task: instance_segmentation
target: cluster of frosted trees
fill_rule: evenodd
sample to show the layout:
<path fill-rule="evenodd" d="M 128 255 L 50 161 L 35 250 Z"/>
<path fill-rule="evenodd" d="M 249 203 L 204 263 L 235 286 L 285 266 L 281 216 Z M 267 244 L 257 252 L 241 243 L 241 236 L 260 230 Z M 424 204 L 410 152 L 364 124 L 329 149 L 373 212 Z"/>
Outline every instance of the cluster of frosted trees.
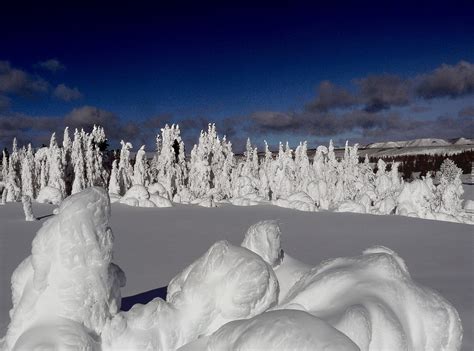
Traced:
<path fill-rule="evenodd" d="M 103 166 L 103 155 L 99 148 L 100 144 L 104 142 L 106 138 L 103 128 L 95 126 L 91 133 L 76 130 L 72 141 L 67 127 L 65 130 L 62 145 L 58 143 L 55 133 L 51 136 L 49 147 L 42 147 L 35 152 L 30 144 L 26 147 L 19 148 L 14 138 L 11 153 L 8 158 L 4 149 L 2 161 L 2 203 L 19 201 L 22 196 L 28 196 L 42 202 L 49 202 L 58 203 L 67 196 L 78 192 L 90 186 L 107 186 L 109 176 L 107 171 Z"/>
<path fill-rule="evenodd" d="M 359 162 L 358 146 L 346 144 L 343 156 L 337 159 L 331 141 L 328 147 L 319 145 L 312 161 L 308 158 L 307 143 L 300 143 L 295 150 L 280 143 L 277 155 L 271 152 L 266 142 L 263 155 L 259 155 L 249 139 L 243 157 L 235 157 L 231 142 L 217 134 L 215 125 L 210 124 L 207 131 L 202 131 L 187 160 L 178 125 L 165 126 L 156 139 L 156 151 L 152 159 L 147 157 L 144 145 L 138 149 L 132 162 L 130 155 L 133 145 L 122 140 L 120 153 L 115 156 L 111 167 L 104 167 L 104 155 L 99 146 L 107 139 L 102 127 L 96 127 L 89 133 L 76 130 L 72 140 L 66 127 L 61 147 L 52 134 L 50 145 L 34 152 L 31 145 L 19 149 L 15 141 L 9 158 L 3 153 L 2 174 L 4 189 L 2 195 L 2 202 L 19 201 L 24 194 L 41 202 L 58 203 L 68 195 L 94 185 L 106 187 L 113 201 L 120 201 L 129 205 L 153 207 L 172 206 L 172 202 L 197 204 L 208 207 L 223 203 L 246 206 L 267 203 L 307 211 L 330 210 L 382 214 L 400 214 L 429 218 L 454 219 L 463 214 L 461 197 L 463 192 L 460 177 L 461 171 L 452 161 L 446 160 L 440 171 L 440 183 L 436 187 L 431 176 L 405 184 L 399 175 L 397 164 L 392 164 L 389 172 L 383 160 L 379 160 L 375 172 L 367 157 L 364 162 Z"/>

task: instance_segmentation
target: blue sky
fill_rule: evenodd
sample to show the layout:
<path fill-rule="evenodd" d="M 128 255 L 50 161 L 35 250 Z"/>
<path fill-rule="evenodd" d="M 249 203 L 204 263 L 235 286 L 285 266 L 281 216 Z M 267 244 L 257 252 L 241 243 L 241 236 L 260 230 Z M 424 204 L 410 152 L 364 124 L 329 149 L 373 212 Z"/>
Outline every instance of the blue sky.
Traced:
<path fill-rule="evenodd" d="M 2 31 L 0 65 L 0 144 L 6 144 L 15 133 L 23 141 L 42 142 L 51 126 L 88 127 L 91 121 L 104 122 L 113 143 L 122 137 L 152 144 L 152 136 L 164 122 L 178 122 L 188 127 L 187 136 L 191 142 L 205 122 L 213 121 L 240 146 L 247 135 L 258 141 L 269 139 L 272 143 L 288 139 L 294 143 L 302 138 L 314 143 L 346 139 L 364 142 L 404 137 L 472 137 L 472 117 L 469 112 L 474 109 L 474 6 L 471 1 L 431 2 L 334 2 L 325 5 L 292 1 L 267 4 L 205 2 L 198 3 L 177 2 L 147 6 L 136 3 L 123 7 L 113 4 L 74 3 L 50 6 L 8 4 L 0 25 Z M 332 88 L 327 90 L 333 105 L 310 109 L 321 95 L 320 83 L 329 81 Z M 26 75 L 20 80 L 18 70 Z M 341 127 L 347 122 L 353 127 Z M 405 134 L 405 128 L 415 129 Z M 346 93 L 352 95 L 348 103 Z"/>

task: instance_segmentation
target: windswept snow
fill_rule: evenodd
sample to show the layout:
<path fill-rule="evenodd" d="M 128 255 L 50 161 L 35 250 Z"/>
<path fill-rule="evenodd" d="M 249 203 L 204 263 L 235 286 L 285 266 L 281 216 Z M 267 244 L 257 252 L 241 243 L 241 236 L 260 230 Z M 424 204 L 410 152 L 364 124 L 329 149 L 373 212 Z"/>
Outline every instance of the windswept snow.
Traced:
<path fill-rule="evenodd" d="M 229 206 L 211 209 L 184 206 L 159 210 L 135 209 L 118 204 L 114 207 L 115 227 L 121 232 L 116 239 L 117 261 L 122 257 L 132 290 L 146 283 L 156 286 L 173 272 L 159 265 L 160 255 L 175 255 L 181 264 L 191 258 L 190 264 L 169 282 L 167 301 L 156 299 L 145 305 L 137 305 L 127 312 L 118 312 L 121 289 L 125 281 L 122 271 L 112 261 L 113 236 L 109 224 L 110 203 L 106 192 L 98 188 L 90 188 L 64 200 L 56 215 L 44 223 L 33 241 L 31 255 L 19 265 L 12 277 L 12 294 L 13 306 L 10 323 L 4 344 L 7 350 L 22 347 L 32 348 L 50 345 L 96 349 L 99 342 L 103 350 L 116 350 L 119 346 L 131 349 L 174 349 L 181 346 L 195 349 L 278 348 L 285 346 L 306 349 L 317 349 L 323 345 L 329 349 L 432 349 L 453 350 L 460 349 L 462 330 L 456 309 L 437 292 L 420 284 L 424 282 L 440 291 L 466 316 L 472 316 L 472 305 L 467 297 L 472 295 L 472 254 L 468 243 L 472 243 L 472 234 L 466 225 L 428 222 L 416 219 L 345 214 L 292 212 L 271 207 L 246 208 Z M 472 346 L 472 320 L 464 319 L 467 338 L 466 347 Z M 286 254 L 287 249 L 310 263 L 324 262 L 312 268 Z M 223 241 L 212 242 L 226 237 L 243 240 L 242 247 Z M 273 221 L 255 222 L 270 215 L 281 220 L 283 230 Z M 155 278 L 146 275 L 146 252 L 153 252 L 149 274 Z M 132 253 L 137 244 L 141 247 L 139 264 Z M 372 247 L 374 242 L 393 247 L 406 258 L 383 246 Z M 205 246 L 210 248 L 196 261 L 197 253 Z M 201 216 L 213 211 L 213 221 L 205 220 Z M 183 217 L 179 222 L 170 221 L 172 213 Z M 358 256 L 352 256 L 364 247 L 371 247 Z M 452 261 L 452 247 L 456 247 L 456 262 Z M 7 227 L 19 222 L 10 218 Z M 428 227 L 439 234 L 433 237 Z M 154 227 L 153 220 L 164 225 Z M 393 235 L 394 228 L 400 231 L 398 236 Z M 451 284 L 442 285 L 446 277 Z M 430 255 L 423 255 L 423 250 L 429 250 Z M 11 205 L 1 207 L 1 213 Z M 24 222 L 33 227 L 36 222 Z M 244 234 L 244 228 L 254 223 Z M 461 278 L 453 274 L 468 274 Z"/>

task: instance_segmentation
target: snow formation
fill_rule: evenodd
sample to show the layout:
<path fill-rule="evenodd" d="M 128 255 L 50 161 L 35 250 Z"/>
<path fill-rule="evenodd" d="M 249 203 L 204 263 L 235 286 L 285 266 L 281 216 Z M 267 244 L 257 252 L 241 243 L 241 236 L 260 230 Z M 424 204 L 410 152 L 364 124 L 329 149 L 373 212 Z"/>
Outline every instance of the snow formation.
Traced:
<path fill-rule="evenodd" d="M 249 228 L 240 247 L 222 240 L 212 245 L 206 253 L 171 280 L 166 301 L 156 298 L 145 305 L 137 304 L 127 312 L 120 312 L 120 287 L 125 285 L 125 275 L 113 262 L 113 235 L 109 226 L 110 204 L 107 192 L 95 186 L 64 199 L 55 216 L 46 222 L 33 240 L 32 254 L 19 265 L 12 277 L 12 301 L 11 319 L 6 336 L 0 342 L 4 350 L 39 349 L 48 347 L 96 350 L 167 350 L 180 348 L 184 350 L 282 349 L 375 350 L 457 350 L 461 347 L 462 329 L 458 314 L 451 304 L 437 293 L 413 281 L 403 260 L 392 250 L 380 246 L 366 249 L 361 256 L 337 258 L 311 268 L 286 254 L 281 246 L 281 233 L 276 221 L 262 221 Z M 146 194 L 138 187 L 134 195 Z"/>
<path fill-rule="evenodd" d="M 11 321 L 3 345 L 6 350 L 25 349 L 41 349 L 55 344 L 59 350 L 73 346 L 79 349 L 94 349 L 105 325 L 118 311 L 120 304 L 120 287 L 125 284 L 125 277 L 120 268 L 112 263 L 113 249 L 113 235 L 108 223 L 110 215 L 110 203 L 106 192 L 102 188 L 92 187 L 68 198 L 62 202 L 57 215 L 45 222 L 33 240 L 31 255 L 24 260 L 13 273 L 11 281 L 13 307 L 10 312 Z"/>

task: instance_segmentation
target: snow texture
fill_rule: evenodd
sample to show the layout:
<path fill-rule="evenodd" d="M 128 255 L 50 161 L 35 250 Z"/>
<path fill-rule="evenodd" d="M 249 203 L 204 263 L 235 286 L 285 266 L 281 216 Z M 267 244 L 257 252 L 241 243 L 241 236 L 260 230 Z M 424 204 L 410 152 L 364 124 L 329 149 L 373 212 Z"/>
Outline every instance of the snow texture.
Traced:
<path fill-rule="evenodd" d="M 184 346 L 183 349 L 289 349 L 384 350 L 456 350 L 461 348 L 462 328 L 458 314 L 452 305 L 437 293 L 416 283 L 411 277 L 404 261 L 393 250 L 380 246 L 368 248 L 361 256 L 339 258 L 326 261 L 312 269 L 285 254 L 281 247 L 281 230 L 275 221 L 258 222 L 247 230 L 241 248 L 226 241 L 215 242 L 206 253 L 170 281 L 166 302 L 158 297 L 145 305 L 134 305 L 129 312 L 119 312 L 120 289 L 125 283 L 124 273 L 113 262 L 113 235 L 109 226 L 110 204 L 107 192 L 93 186 L 64 200 L 57 214 L 43 225 L 33 241 L 31 255 L 20 264 L 12 275 L 12 300 L 11 321 L 3 345 L 6 350 L 23 349 L 39 349 L 49 347 L 97 350 L 136 349 L 168 350 Z"/>

